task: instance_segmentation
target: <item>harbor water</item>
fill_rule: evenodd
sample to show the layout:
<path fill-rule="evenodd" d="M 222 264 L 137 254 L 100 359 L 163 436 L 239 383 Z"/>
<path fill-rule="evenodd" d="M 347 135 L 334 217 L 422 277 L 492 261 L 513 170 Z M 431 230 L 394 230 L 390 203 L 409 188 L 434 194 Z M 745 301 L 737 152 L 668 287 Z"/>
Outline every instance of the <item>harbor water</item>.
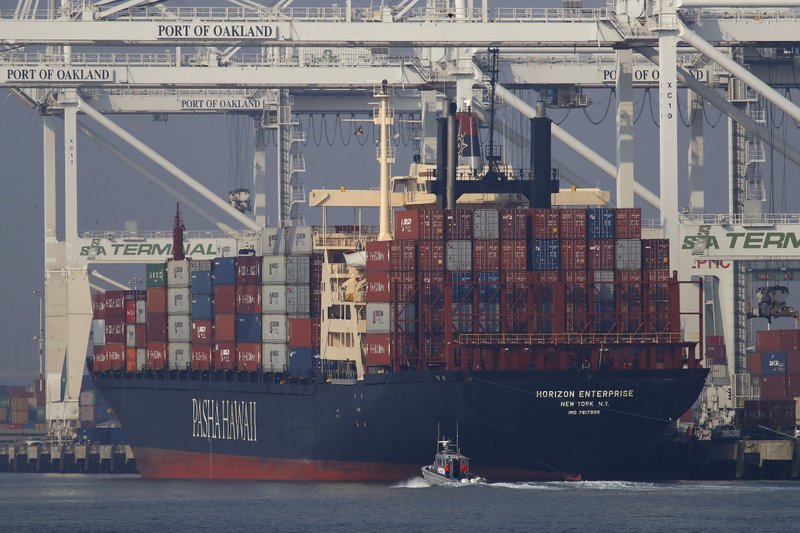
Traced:
<path fill-rule="evenodd" d="M 594 531 L 598 532 L 687 531 L 797 531 L 797 503 L 800 499 L 800 484 L 795 481 L 762 481 L 646 483 L 614 482 L 494 483 L 479 486 L 431 487 L 419 477 L 394 484 L 189 481 L 144 480 L 136 476 L 7 474 L 0 476 L 0 505 L 3 531 L 285 531 L 289 532 L 332 531 Z"/>

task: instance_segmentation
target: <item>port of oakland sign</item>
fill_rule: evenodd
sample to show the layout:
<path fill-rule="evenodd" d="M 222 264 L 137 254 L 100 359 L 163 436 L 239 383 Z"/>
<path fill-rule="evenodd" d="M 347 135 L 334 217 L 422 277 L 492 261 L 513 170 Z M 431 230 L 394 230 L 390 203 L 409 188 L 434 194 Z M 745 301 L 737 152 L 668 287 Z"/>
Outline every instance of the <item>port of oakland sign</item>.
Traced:
<path fill-rule="evenodd" d="M 681 225 L 681 253 L 714 259 L 779 258 L 800 259 L 800 233 L 796 232 L 798 226 L 786 225 L 777 225 L 766 228 L 757 228 L 741 226 L 700 225 Z"/>
<path fill-rule="evenodd" d="M 173 255 L 171 239 L 162 238 L 127 241 L 117 239 L 95 238 L 93 239 L 80 239 L 80 257 L 95 262 L 118 263 L 140 263 L 144 262 L 153 263 L 164 262 Z M 228 255 L 237 251 L 237 244 L 235 239 L 217 239 L 213 238 L 203 239 L 194 238 L 186 240 L 184 244 L 185 255 L 194 259 L 213 259 L 222 255 Z"/>
<path fill-rule="evenodd" d="M 45 84 L 50 85 L 63 83 L 78 84 L 105 84 L 126 81 L 119 77 L 116 69 L 103 67 L 68 67 L 64 66 L 56 67 L 51 66 L 41 67 L 15 67 L 7 66 L 0 69 L 0 84 L 20 84 L 27 85 L 36 84 L 40 85 Z"/>
<path fill-rule="evenodd" d="M 187 23 L 178 22 L 174 23 L 160 23 L 156 25 L 156 37 L 160 40 L 272 40 L 278 39 L 278 26 L 259 23 L 231 23 L 217 22 L 213 23 L 203 22 L 195 22 Z"/>

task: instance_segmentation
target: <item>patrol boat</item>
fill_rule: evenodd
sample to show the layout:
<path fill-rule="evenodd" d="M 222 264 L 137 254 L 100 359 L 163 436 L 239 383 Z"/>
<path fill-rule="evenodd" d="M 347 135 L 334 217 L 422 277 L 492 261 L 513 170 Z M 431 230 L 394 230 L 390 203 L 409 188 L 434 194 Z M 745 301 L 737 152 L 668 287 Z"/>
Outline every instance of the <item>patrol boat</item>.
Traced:
<path fill-rule="evenodd" d="M 485 479 L 472 473 L 469 468 L 469 458 L 461 454 L 458 446 L 453 444 L 449 439 L 437 440 L 437 452 L 433 463 L 422 467 L 422 474 L 424 479 L 430 483 L 438 485 L 463 484 L 469 484 L 486 483 Z"/>

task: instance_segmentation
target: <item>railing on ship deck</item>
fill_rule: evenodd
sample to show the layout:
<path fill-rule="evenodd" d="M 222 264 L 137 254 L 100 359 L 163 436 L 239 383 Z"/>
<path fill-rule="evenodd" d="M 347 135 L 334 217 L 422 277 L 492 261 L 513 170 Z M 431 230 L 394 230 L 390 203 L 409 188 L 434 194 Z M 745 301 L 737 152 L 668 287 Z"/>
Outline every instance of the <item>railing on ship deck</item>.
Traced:
<path fill-rule="evenodd" d="M 556 333 L 552 334 L 530 333 L 482 333 L 460 334 L 458 338 L 458 344 L 507 345 L 622 345 L 645 344 L 676 344 L 696 341 L 687 340 L 682 333 L 658 332 L 656 333 Z"/>

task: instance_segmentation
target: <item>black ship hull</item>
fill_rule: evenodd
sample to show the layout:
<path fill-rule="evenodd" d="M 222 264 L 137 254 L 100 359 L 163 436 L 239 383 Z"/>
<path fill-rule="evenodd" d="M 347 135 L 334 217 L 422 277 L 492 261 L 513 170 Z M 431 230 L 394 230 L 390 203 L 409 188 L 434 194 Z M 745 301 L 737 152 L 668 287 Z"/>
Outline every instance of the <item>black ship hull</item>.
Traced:
<path fill-rule="evenodd" d="M 438 431 L 451 438 L 458 436 L 476 471 L 491 479 L 561 479 L 626 478 L 637 472 L 632 459 L 693 404 L 703 387 L 707 369 L 674 370 L 616 370 L 604 372 L 551 371 L 501 372 L 408 373 L 373 375 L 354 383 L 274 383 L 264 374 L 183 372 L 103 373 L 95 376 L 96 384 L 110 402 L 127 432 L 142 475 L 151 478 L 274 479 L 283 480 L 393 480 L 419 475 L 420 466 L 429 462 Z"/>

